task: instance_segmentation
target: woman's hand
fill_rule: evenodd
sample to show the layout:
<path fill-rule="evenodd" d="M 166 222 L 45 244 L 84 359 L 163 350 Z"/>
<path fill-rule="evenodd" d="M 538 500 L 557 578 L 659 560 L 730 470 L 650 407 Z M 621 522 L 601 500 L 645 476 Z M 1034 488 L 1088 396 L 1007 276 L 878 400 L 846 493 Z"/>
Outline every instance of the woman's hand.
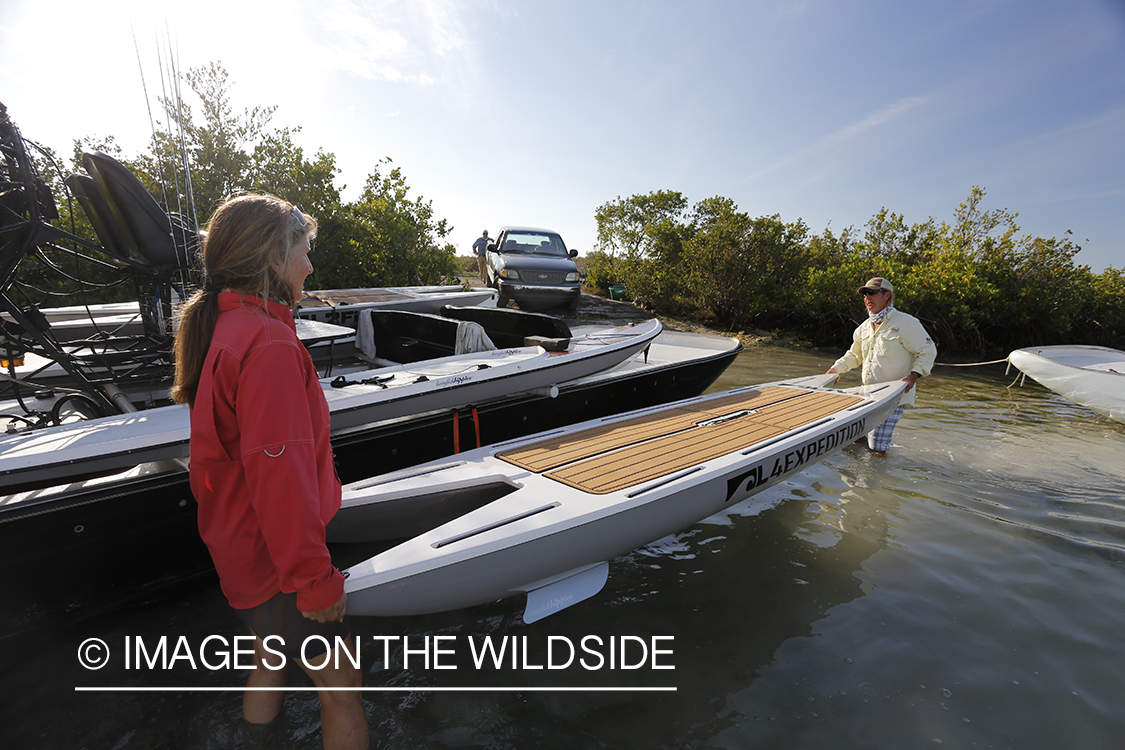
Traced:
<path fill-rule="evenodd" d="M 341 622 L 347 610 L 346 593 L 338 602 L 329 607 L 317 612 L 302 612 L 302 616 L 308 619 L 314 620 L 320 623 L 331 622 Z"/>

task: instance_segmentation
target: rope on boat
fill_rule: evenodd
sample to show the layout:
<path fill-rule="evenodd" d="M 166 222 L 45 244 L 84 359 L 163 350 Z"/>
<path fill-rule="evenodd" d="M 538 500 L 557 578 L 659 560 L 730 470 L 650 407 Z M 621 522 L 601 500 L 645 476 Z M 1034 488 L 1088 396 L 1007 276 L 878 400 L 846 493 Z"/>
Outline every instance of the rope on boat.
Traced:
<path fill-rule="evenodd" d="M 935 365 L 959 367 L 966 367 L 988 365 L 1003 363 L 1007 363 L 1008 365 L 1005 370 L 1005 375 L 1009 374 L 1011 362 L 1006 358 L 1005 359 L 974 363 L 945 363 L 935 362 Z M 1006 387 L 1010 389 L 1018 384 L 1022 387 L 1026 379 L 1026 373 L 1021 372 L 1012 383 Z"/>
<path fill-rule="evenodd" d="M 955 366 L 964 367 L 988 365 L 1001 363 L 1009 361 L 1005 358 L 1003 359 L 985 362 L 969 363 L 947 363 L 935 362 L 934 365 L 947 366 Z"/>

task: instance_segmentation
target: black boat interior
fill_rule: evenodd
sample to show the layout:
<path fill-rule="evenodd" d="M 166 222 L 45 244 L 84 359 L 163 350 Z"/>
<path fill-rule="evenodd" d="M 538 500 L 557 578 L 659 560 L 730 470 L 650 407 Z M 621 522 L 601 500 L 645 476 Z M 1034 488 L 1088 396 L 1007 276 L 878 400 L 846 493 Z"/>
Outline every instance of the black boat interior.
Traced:
<path fill-rule="evenodd" d="M 375 345 L 379 359 L 405 364 L 457 354 L 458 330 L 462 322 L 478 323 L 496 348 L 522 347 L 540 343 L 547 348 L 564 349 L 572 334 L 566 322 L 549 315 L 502 308 L 444 306 L 440 315 L 392 310 L 371 311 Z"/>

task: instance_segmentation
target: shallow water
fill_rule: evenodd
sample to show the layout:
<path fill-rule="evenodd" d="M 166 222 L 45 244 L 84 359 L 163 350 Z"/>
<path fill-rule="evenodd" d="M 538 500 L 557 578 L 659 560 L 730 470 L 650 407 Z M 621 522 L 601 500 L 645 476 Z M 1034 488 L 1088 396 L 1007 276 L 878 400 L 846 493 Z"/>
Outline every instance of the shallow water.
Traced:
<path fill-rule="evenodd" d="M 364 644 L 365 684 L 370 687 L 465 688 L 459 692 L 369 692 L 364 701 L 380 747 L 595 748 L 945 747 L 1120 748 L 1125 729 L 1125 425 L 1109 422 L 1032 384 L 1012 388 L 1002 368 L 942 368 L 921 382 L 918 408 L 906 413 L 886 459 L 853 446 L 739 506 L 613 562 L 607 587 L 595 597 L 528 627 L 521 622 L 521 602 L 511 600 L 462 612 L 391 620 L 355 619 L 359 638 L 407 635 L 409 648 L 421 652 L 426 637 L 451 636 L 453 669 L 425 669 L 420 653 L 405 657 L 399 641 L 384 666 L 382 650 Z M 214 584 L 176 598 L 83 622 L 32 643 L 3 671 L 0 746 L 56 748 L 239 748 L 242 671 L 227 669 L 124 670 L 120 655 L 101 671 L 81 670 L 74 655 L 83 639 L 99 636 L 115 649 L 127 636 L 179 638 L 197 646 L 211 633 L 230 638 L 241 633 Z M 549 637 L 629 637 L 625 654 L 636 663 L 639 639 L 671 635 L 659 645 L 674 652 L 657 660 L 675 669 L 543 668 Z M 767 348 L 744 352 L 716 389 L 826 370 L 831 355 Z M 320 748 L 318 703 L 314 693 L 289 693 L 278 747 Z M 487 636 L 527 638 L 532 653 L 514 668 L 474 668 L 467 644 Z M 75 693 L 79 686 L 228 688 L 217 692 Z M 305 677 L 293 675 L 291 685 L 308 686 Z M 641 691 L 636 688 L 675 688 L 674 692 Z"/>

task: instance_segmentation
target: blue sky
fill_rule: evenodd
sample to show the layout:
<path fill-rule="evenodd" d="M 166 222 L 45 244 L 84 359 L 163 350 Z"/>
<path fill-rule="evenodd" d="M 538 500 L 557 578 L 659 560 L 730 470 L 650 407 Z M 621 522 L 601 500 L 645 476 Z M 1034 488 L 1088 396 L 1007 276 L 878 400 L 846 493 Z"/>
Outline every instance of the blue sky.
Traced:
<path fill-rule="evenodd" d="M 26 136 L 67 154 L 75 137 L 115 135 L 128 154 L 144 149 L 149 129 L 134 37 L 151 91 L 159 77 L 157 39 L 172 39 L 182 69 L 219 59 L 231 74 L 235 107 L 278 105 L 272 125 L 300 127 L 297 144 L 336 153 L 346 198 L 355 197 L 377 160 L 390 156 L 411 187 L 456 227 L 451 239 L 464 255 L 481 229 L 516 223 L 552 227 L 583 254 L 595 245 L 595 207 L 615 198 L 660 189 L 678 190 L 694 202 L 717 194 L 731 198 L 751 216 L 779 214 L 786 221 L 804 220 L 813 232 L 862 225 L 883 206 L 914 222 L 949 219 L 975 184 L 987 188 L 986 207 L 1017 211 L 1023 232 L 1049 237 L 1073 230 L 1083 265 L 1125 267 L 1125 8 L 1123 0 L 950 0 L 935 2 L 802 0 L 666 2 L 348 1 L 246 3 L 210 0 L 189 3 L 4 0 L 0 24 L 0 98 Z"/>

